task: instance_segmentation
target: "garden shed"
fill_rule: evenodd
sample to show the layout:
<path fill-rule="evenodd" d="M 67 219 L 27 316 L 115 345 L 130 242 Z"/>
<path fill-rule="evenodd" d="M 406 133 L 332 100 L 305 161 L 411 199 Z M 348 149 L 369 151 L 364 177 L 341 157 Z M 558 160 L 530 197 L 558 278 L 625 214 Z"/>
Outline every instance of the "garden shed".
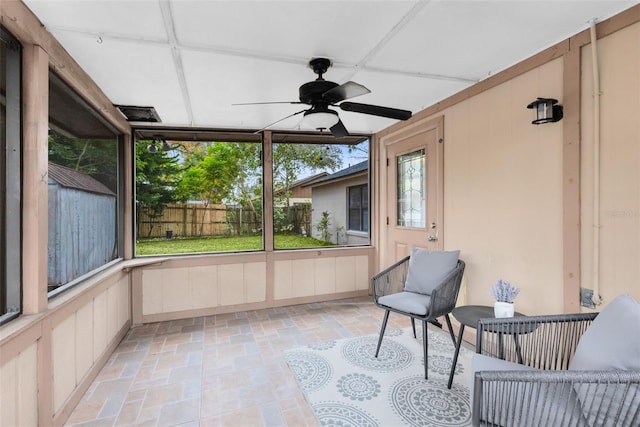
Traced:
<path fill-rule="evenodd" d="M 48 268 L 48 287 L 51 289 L 75 279 L 85 272 L 101 266 L 113 259 L 116 245 L 116 237 L 114 233 L 116 217 L 116 194 L 103 184 L 91 176 L 57 164 L 49 162 L 49 184 L 48 244 L 57 246 L 54 251 L 49 251 Z M 81 239 L 83 232 L 90 228 L 94 230 L 101 238 L 93 240 Z M 68 256 L 69 251 L 78 256 Z"/>

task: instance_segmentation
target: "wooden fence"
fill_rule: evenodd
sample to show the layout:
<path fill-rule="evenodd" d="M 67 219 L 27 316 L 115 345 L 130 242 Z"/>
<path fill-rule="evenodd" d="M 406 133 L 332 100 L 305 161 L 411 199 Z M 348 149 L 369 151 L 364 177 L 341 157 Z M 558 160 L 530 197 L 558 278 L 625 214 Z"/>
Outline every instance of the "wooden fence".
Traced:
<path fill-rule="evenodd" d="M 138 212 L 137 233 L 138 238 L 210 237 L 217 236 L 250 235 L 260 234 L 262 230 L 261 210 L 255 212 L 250 209 L 223 205 L 207 205 L 190 203 L 186 204 L 168 204 L 162 216 L 154 219 L 142 212 Z M 297 205 L 287 208 L 276 208 L 275 232 L 284 232 L 311 235 L 311 204 Z"/>

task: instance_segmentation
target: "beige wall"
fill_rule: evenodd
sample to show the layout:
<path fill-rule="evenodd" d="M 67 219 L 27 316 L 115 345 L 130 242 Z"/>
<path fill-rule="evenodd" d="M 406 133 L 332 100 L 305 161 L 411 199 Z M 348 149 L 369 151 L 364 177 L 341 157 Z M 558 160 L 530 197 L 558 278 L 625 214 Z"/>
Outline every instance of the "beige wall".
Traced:
<path fill-rule="evenodd" d="M 562 97 L 562 59 L 556 60 L 445 110 L 444 205 L 445 248 L 461 250 L 461 257 L 466 261 L 467 291 L 468 303 L 491 305 L 490 287 L 500 278 L 510 281 L 522 289 L 516 308 L 524 313 L 556 313 L 562 310 L 562 122 L 536 126 L 531 124 L 533 112 L 524 107 L 538 97 Z"/>
<path fill-rule="evenodd" d="M 597 44 L 601 96 L 600 149 L 600 202 L 597 206 L 600 217 L 599 224 L 594 223 L 594 116 L 593 111 L 594 99 L 591 44 L 582 48 L 582 66 L 583 70 L 581 107 L 582 113 L 581 129 L 582 135 L 581 166 L 582 175 L 581 188 L 581 242 L 581 268 L 582 286 L 592 290 L 596 285 L 605 304 L 621 293 L 628 292 L 640 302 L 640 41 L 640 22 L 599 40 Z M 599 284 L 594 283 L 594 227 L 599 225 L 600 237 L 599 254 L 600 260 L 598 280 Z"/>
<path fill-rule="evenodd" d="M 370 277 L 369 256 L 365 255 L 357 256 L 323 257 L 314 256 L 306 259 L 286 260 L 275 261 L 275 281 L 274 296 L 276 300 L 283 300 L 295 298 L 359 291 L 367 291 Z"/>
<path fill-rule="evenodd" d="M 132 302 L 133 320 L 135 324 L 264 308 L 270 307 L 367 295 L 370 277 L 373 273 L 373 247 L 355 248 L 325 248 L 305 250 L 206 255 L 200 256 L 140 259 L 132 262 L 137 264 L 132 273 Z"/>
<path fill-rule="evenodd" d="M 461 257 L 466 261 L 464 303 L 490 305 L 493 301 L 488 291 L 498 278 L 509 280 L 523 289 L 515 304 L 518 310 L 528 315 L 586 310 L 579 306 L 580 287 L 593 289 L 593 211 L 594 190 L 592 88 L 589 31 L 585 31 L 471 88 L 417 114 L 408 122 L 392 126 L 375 137 L 379 140 L 386 135 L 425 119 L 443 117 L 445 126 L 444 139 L 444 205 L 445 249 L 461 249 Z M 601 111 L 601 150 L 600 241 L 598 253 L 600 257 L 599 292 L 605 305 L 618 294 L 629 292 L 640 301 L 640 108 L 640 10 L 639 6 L 598 26 L 602 102 Z M 565 119 L 557 123 L 532 126 L 533 112 L 524 107 L 537 97 L 553 97 L 565 105 Z M 376 180 L 378 207 L 386 203 L 380 184 L 385 177 Z M 385 224 L 378 224 L 378 235 L 384 234 Z"/>
<path fill-rule="evenodd" d="M 462 303 L 492 305 L 490 288 L 500 278 L 511 281 L 523 290 L 516 309 L 526 313 L 557 313 L 563 310 L 562 287 L 562 167 L 562 122 L 534 127 L 531 123 L 533 114 L 525 106 L 538 97 L 562 97 L 563 59 L 556 59 L 436 113 L 431 118 L 444 117 L 444 250 L 460 249 L 466 265 Z M 384 223 L 379 232 L 384 233 Z M 426 124 L 430 122 L 419 117 Z"/>
<path fill-rule="evenodd" d="M 1 392 L 0 426 L 60 425 L 66 419 L 117 345 L 131 326 L 129 277 L 118 268 L 114 267 L 84 284 L 50 302 L 47 310 L 39 315 L 25 316 L 2 327 L 0 331 L 1 355 L 0 366 Z"/>

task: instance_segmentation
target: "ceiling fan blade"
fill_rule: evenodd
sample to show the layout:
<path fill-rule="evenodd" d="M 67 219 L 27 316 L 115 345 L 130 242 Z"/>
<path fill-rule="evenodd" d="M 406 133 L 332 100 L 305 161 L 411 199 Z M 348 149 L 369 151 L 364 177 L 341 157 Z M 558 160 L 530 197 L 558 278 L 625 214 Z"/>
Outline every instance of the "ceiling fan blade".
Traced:
<path fill-rule="evenodd" d="M 335 138 L 341 138 L 347 136 L 348 136 L 348 132 L 346 128 L 341 120 L 339 120 L 335 125 L 330 128 L 330 130 L 332 134 Z"/>
<path fill-rule="evenodd" d="M 241 103 L 234 103 L 230 105 L 235 106 L 239 106 L 254 105 L 258 105 L 279 104 L 303 104 L 302 102 L 298 101 L 274 101 L 272 102 L 261 102 Z"/>
<path fill-rule="evenodd" d="M 370 93 L 369 89 L 362 85 L 352 81 L 348 81 L 348 82 L 333 88 L 327 91 L 322 94 L 323 99 L 330 103 L 336 103 L 348 99 Z"/>
<path fill-rule="evenodd" d="M 408 120 L 412 115 L 411 111 L 386 107 L 350 102 L 342 102 L 339 106 L 342 110 L 390 118 L 400 120 Z"/>
<path fill-rule="evenodd" d="M 258 134 L 274 125 L 283 121 L 291 117 L 295 116 L 304 112 L 307 111 L 306 108 L 305 110 L 301 110 L 299 111 L 282 118 L 272 123 L 271 123 L 264 127 L 254 132 L 253 134 Z"/>

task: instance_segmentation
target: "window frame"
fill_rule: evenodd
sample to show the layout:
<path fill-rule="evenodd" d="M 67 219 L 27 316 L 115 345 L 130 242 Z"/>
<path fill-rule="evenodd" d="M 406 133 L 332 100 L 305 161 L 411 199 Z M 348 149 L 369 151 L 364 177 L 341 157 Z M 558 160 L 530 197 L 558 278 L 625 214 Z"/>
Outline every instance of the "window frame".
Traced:
<path fill-rule="evenodd" d="M 1 70 L 6 79 L 6 93 L 5 97 L 6 113 L 6 127 L 2 149 L 4 153 L 2 158 L 4 174 L 2 178 L 3 189 L 2 206 L 3 213 L 2 236 L 2 282 L 4 297 L 0 313 L 0 325 L 19 316 L 22 311 L 22 232 L 21 192 L 22 188 L 22 136 L 21 132 L 22 116 L 21 96 L 22 84 L 22 48 L 20 44 L 4 27 L 0 26 L 0 37 L 5 45 L 6 56 L 5 69 Z"/>
<path fill-rule="evenodd" d="M 348 232 L 363 233 L 369 233 L 370 224 L 369 205 L 369 183 L 359 184 L 347 187 L 347 214 Z M 353 208 L 351 206 L 351 190 L 360 189 L 360 198 L 359 214 L 360 229 L 351 228 L 351 219 L 352 217 L 351 212 Z M 366 210 L 363 206 L 363 198 L 366 195 Z M 362 217 L 365 210 L 367 211 L 366 219 Z"/>
<path fill-rule="evenodd" d="M 88 279 L 105 270 L 124 259 L 124 247 L 125 191 L 124 175 L 125 171 L 125 136 L 120 132 L 89 103 L 79 94 L 50 69 L 49 74 L 50 86 L 55 85 L 58 94 L 63 96 L 57 98 L 58 102 L 77 109 L 78 114 L 74 116 L 99 128 L 98 133 L 108 132 L 116 145 L 116 163 L 115 172 L 117 181 L 115 203 L 115 228 L 114 233 L 116 254 L 112 259 L 102 264 L 47 292 L 47 299 L 51 300 Z M 53 120 L 49 116 L 49 126 L 53 128 L 59 128 Z M 102 139 L 97 137 L 85 137 L 79 136 L 80 139 Z M 66 129 L 58 129 L 62 134 L 66 133 Z M 51 89 L 49 95 L 51 98 Z"/>

